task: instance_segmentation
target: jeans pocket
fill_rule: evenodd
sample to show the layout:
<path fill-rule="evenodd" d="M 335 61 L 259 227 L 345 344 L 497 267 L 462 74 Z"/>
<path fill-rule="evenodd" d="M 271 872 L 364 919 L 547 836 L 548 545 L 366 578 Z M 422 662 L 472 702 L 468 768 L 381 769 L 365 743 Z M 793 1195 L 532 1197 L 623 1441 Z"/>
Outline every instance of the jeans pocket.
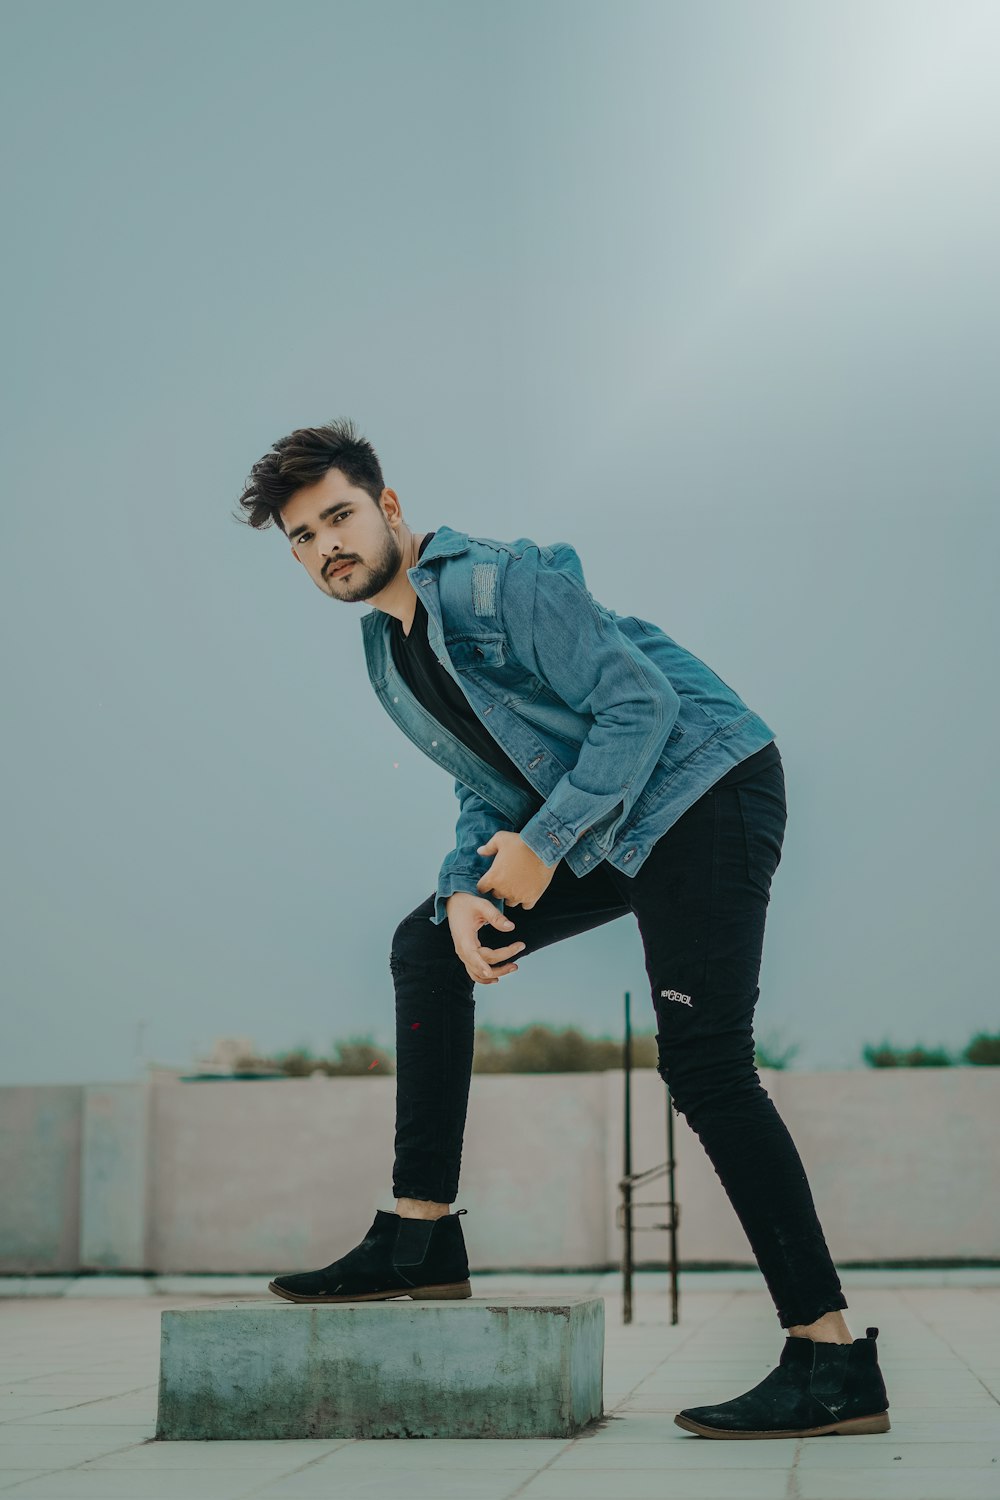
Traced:
<path fill-rule="evenodd" d="M 747 881 L 768 900 L 773 876 L 780 862 L 787 816 L 783 794 L 768 785 L 749 782 L 735 786 L 737 795 L 744 838 Z"/>

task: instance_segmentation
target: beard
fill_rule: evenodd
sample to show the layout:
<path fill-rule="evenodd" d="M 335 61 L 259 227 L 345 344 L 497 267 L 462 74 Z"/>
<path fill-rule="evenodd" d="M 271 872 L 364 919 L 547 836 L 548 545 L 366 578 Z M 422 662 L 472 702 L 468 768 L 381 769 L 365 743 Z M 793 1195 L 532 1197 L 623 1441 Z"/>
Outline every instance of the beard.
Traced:
<path fill-rule="evenodd" d="M 327 574 L 325 586 L 332 596 L 342 601 L 355 601 L 364 600 L 383 591 L 392 581 L 398 572 L 403 556 L 403 544 L 385 521 L 382 544 L 373 558 L 367 562 L 356 561 L 350 574 L 341 579 L 333 579 Z"/>

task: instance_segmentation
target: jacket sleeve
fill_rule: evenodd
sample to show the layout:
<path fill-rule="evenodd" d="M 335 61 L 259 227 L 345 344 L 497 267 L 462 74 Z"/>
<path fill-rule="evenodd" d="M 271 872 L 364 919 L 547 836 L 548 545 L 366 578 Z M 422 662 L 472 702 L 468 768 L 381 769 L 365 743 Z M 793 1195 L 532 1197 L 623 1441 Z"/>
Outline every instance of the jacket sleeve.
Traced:
<path fill-rule="evenodd" d="M 448 896 L 457 891 L 464 891 L 483 896 L 504 913 L 504 900 L 491 893 L 482 893 L 477 890 L 477 883 L 491 866 L 494 857 L 480 855 L 475 851 L 500 829 L 516 831 L 514 824 L 481 796 L 456 779 L 454 784 L 460 810 L 456 826 L 456 845 L 443 861 L 439 874 L 433 916 L 429 919 L 437 926 L 447 919 L 446 903 Z"/>
<path fill-rule="evenodd" d="M 607 850 L 644 788 L 666 744 L 678 714 L 681 699 L 665 674 L 620 631 L 611 613 L 594 599 L 583 581 L 576 552 L 566 544 L 556 544 L 572 561 L 567 565 L 556 561 L 552 549 L 530 548 L 507 567 L 502 593 L 502 620 L 510 652 L 564 702 L 593 721 L 574 765 L 560 778 L 538 812 L 519 830 L 520 837 L 547 866 L 555 865 L 586 832 L 593 831 L 601 848 Z"/>

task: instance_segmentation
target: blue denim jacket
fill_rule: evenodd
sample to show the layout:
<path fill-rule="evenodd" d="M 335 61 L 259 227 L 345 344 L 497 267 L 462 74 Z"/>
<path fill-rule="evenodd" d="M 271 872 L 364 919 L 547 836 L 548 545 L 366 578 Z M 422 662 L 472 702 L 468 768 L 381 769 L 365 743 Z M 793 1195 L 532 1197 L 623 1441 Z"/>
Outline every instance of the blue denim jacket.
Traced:
<path fill-rule="evenodd" d="M 653 623 L 605 608 L 589 593 L 578 554 L 569 543 L 539 544 L 526 537 L 506 542 L 440 527 L 407 575 L 428 613 L 428 642 L 494 738 L 537 791 L 536 797 L 502 776 L 436 720 L 416 699 L 394 665 L 389 638 L 390 616 L 374 608 L 361 619 L 369 680 L 390 717 L 417 746 L 452 775 L 459 806 L 455 843 L 439 870 L 432 923 L 445 922 L 447 897 L 457 891 L 474 892 L 493 859 L 475 851 L 500 829 L 514 831 L 549 867 L 561 859 L 580 877 L 605 860 L 628 876 L 636 875 L 658 838 L 724 774 L 775 738 L 774 732 L 723 680 Z M 486 895 L 503 912 L 502 898 Z"/>

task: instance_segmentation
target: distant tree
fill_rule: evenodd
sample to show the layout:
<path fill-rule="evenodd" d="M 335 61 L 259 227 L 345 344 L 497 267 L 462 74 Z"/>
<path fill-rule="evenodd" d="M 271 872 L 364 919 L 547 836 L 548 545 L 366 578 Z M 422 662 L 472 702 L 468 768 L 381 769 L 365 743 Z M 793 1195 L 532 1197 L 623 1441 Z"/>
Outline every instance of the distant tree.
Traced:
<path fill-rule="evenodd" d="M 886 1041 L 877 1045 L 866 1044 L 862 1050 L 863 1059 L 869 1067 L 900 1067 L 949 1066 L 953 1064 L 953 1059 L 944 1048 L 925 1048 L 919 1045 L 908 1049 L 897 1049 Z"/>
<path fill-rule="evenodd" d="M 962 1054 L 963 1060 L 969 1064 L 986 1065 L 1000 1065 L 1000 1033 L 979 1032 L 968 1043 Z"/>
<path fill-rule="evenodd" d="M 255 1053 L 243 1053 L 233 1059 L 233 1073 L 251 1073 L 256 1070 L 279 1069 L 288 1076 L 305 1077 L 312 1072 L 316 1064 L 308 1047 L 301 1047 L 294 1050 L 268 1057 L 260 1056 Z"/>
<path fill-rule="evenodd" d="M 319 1073 L 328 1076 L 358 1076 L 370 1073 L 391 1076 L 395 1071 L 393 1054 L 377 1046 L 369 1036 L 351 1038 L 335 1043 L 332 1055 L 328 1058 L 317 1058 L 308 1046 L 303 1045 L 291 1050 L 276 1053 L 270 1058 L 248 1056 L 237 1058 L 237 1067 L 241 1070 L 278 1067 L 289 1077 L 304 1078 Z"/>
<path fill-rule="evenodd" d="M 484 1025 L 476 1029 L 473 1071 L 479 1073 L 559 1073 L 604 1071 L 623 1067 L 624 1042 L 620 1039 L 588 1037 L 572 1026 L 558 1031 L 540 1023 L 521 1028 Z M 654 1033 L 632 1032 L 632 1066 L 636 1068 L 655 1068 L 657 1061 L 657 1046 Z"/>
<path fill-rule="evenodd" d="M 786 1046 L 783 1050 L 779 1050 L 777 1043 L 778 1038 L 776 1032 L 772 1030 L 766 1039 L 756 1042 L 754 1064 L 759 1068 L 785 1069 L 789 1062 L 800 1050 L 800 1044 L 793 1044 Z"/>
<path fill-rule="evenodd" d="M 309 1047 L 301 1046 L 293 1050 L 275 1055 L 275 1061 L 289 1077 L 309 1077 L 320 1065 Z"/>
<path fill-rule="evenodd" d="M 319 1063 L 319 1069 L 328 1076 L 359 1076 L 369 1074 L 377 1076 L 390 1076 L 395 1074 L 395 1061 L 392 1053 L 376 1045 L 372 1038 L 367 1036 L 354 1037 L 334 1043 L 334 1056 Z"/>

